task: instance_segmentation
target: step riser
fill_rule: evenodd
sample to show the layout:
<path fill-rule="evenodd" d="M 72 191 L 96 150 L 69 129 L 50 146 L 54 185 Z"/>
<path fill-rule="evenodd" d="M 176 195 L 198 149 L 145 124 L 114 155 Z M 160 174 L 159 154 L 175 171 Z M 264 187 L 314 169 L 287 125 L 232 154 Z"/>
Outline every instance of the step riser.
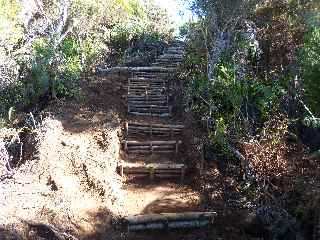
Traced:
<path fill-rule="evenodd" d="M 132 216 L 126 217 L 125 219 L 127 223 L 127 231 L 133 231 L 160 230 L 164 230 L 185 229 L 205 227 L 213 224 L 214 219 L 216 218 L 217 214 L 216 212 L 189 212 L 185 213 L 167 213 Z"/>
<path fill-rule="evenodd" d="M 131 110 L 127 112 L 130 114 L 142 115 L 149 116 L 169 116 L 171 115 L 170 112 L 166 111 L 157 111 L 153 110 L 153 111 L 137 109 L 129 109 Z"/>
<path fill-rule="evenodd" d="M 138 104 L 133 105 L 129 104 L 128 108 L 133 109 L 140 109 L 148 111 L 150 110 L 165 111 L 170 109 L 169 106 L 152 105 L 145 105 L 140 103 Z"/>
<path fill-rule="evenodd" d="M 141 116 L 154 117 L 158 117 L 162 118 L 171 117 L 171 114 L 169 113 L 164 113 L 160 114 L 156 113 L 146 113 L 134 112 L 130 111 L 129 114 L 136 116 Z"/>
<path fill-rule="evenodd" d="M 159 106 L 161 107 L 168 106 L 168 102 L 166 101 L 128 101 L 128 105 L 131 106 L 138 106 L 142 105 L 143 106 L 152 104 L 151 105 Z"/>

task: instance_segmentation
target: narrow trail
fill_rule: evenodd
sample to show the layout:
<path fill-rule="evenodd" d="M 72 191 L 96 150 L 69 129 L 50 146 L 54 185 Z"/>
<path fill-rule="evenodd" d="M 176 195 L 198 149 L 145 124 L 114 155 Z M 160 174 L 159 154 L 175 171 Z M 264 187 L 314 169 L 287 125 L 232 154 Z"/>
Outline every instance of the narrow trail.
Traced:
<path fill-rule="evenodd" d="M 139 68 L 131 72 L 131 77 L 128 78 L 126 99 L 128 115 L 125 128 L 125 136 L 123 140 L 123 149 L 125 153 L 122 161 L 118 168 L 119 174 L 126 179 L 126 219 L 128 223 L 128 231 L 171 229 L 185 229 L 209 225 L 216 213 L 205 213 L 201 207 L 199 194 L 190 187 L 184 183 L 188 177 L 188 164 L 181 148 L 185 127 L 182 119 L 177 118 L 172 110 L 171 84 L 175 80 L 177 68 L 184 58 L 184 42 L 175 41 L 149 66 Z"/>

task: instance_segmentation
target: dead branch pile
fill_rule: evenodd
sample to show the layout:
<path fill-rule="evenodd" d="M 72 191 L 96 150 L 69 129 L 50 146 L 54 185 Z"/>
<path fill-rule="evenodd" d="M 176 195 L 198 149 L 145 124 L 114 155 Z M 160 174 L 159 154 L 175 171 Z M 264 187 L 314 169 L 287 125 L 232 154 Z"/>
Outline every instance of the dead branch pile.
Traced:
<path fill-rule="evenodd" d="M 274 178 L 284 175 L 292 174 L 297 168 L 301 162 L 306 160 L 306 148 L 302 144 L 295 142 L 288 142 L 288 124 L 286 120 L 274 119 L 266 123 L 262 135 L 258 138 L 252 138 L 247 141 L 243 141 L 242 147 L 244 150 L 245 156 L 251 164 L 257 176 L 260 180 Z"/>

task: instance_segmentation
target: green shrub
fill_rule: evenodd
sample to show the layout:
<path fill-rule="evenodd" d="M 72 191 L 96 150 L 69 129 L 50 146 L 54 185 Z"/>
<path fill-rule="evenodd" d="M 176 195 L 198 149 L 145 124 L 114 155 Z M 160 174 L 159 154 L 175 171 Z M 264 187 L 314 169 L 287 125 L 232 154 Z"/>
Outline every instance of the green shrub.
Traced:
<path fill-rule="evenodd" d="M 299 55 L 299 59 L 302 69 L 303 82 L 304 92 L 307 102 L 313 112 L 318 115 L 320 114 L 320 54 L 320 27 L 314 27 L 306 36 L 304 44 L 301 50 Z"/>

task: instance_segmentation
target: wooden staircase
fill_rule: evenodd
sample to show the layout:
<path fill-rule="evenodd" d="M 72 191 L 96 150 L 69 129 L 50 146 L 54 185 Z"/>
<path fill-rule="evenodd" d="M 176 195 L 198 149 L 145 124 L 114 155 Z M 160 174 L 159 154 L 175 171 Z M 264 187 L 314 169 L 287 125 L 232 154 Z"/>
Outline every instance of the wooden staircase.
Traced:
<path fill-rule="evenodd" d="M 174 122 L 171 118 L 174 114 L 170 105 L 170 81 L 175 77 L 175 73 L 184 56 L 184 44 L 178 41 L 172 43 L 164 53 L 156 59 L 154 63 L 147 67 L 136 68 L 132 73 L 125 85 L 127 91 L 126 98 L 128 117 L 128 121 L 125 126 L 125 138 L 122 144 L 126 157 L 118 166 L 118 173 L 122 176 L 134 181 L 138 178 L 145 178 L 149 180 L 177 180 L 183 183 L 188 170 L 187 166 L 183 159 L 181 152 L 181 146 L 183 142 L 182 136 L 185 126 L 179 122 Z M 135 216 L 129 216 L 125 218 L 127 225 L 127 230 L 132 231 L 156 229 L 168 229 L 198 227 L 206 226 L 211 223 L 216 213 L 191 212 L 187 213 L 173 213 L 147 214 Z"/>
<path fill-rule="evenodd" d="M 138 177 L 146 177 L 152 179 L 177 178 L 183 181 L 186 171 L 186 165 L 179 157 L 180 147 L 182 143 L 181 134 L 185 126 L 178 123 L 171 123 L 172 109 L 169 103 L 170 95 L 170 81 L 174 76 L 175 71 L 171 70 L 180 64 L 183 58 L 184 50 L 181 43 L 174 43 L 148 68 L 140 68 L 143 70 L 133 72 L 126 85 L 127 93 L 126 97 L 128 116 L 134 116 L 140 121 L 127 121 L 125 128 L 126 138 L 123 142 L 123 148 L 128 157 L 118 168 L 119 173 L 123 176 Z"/>

